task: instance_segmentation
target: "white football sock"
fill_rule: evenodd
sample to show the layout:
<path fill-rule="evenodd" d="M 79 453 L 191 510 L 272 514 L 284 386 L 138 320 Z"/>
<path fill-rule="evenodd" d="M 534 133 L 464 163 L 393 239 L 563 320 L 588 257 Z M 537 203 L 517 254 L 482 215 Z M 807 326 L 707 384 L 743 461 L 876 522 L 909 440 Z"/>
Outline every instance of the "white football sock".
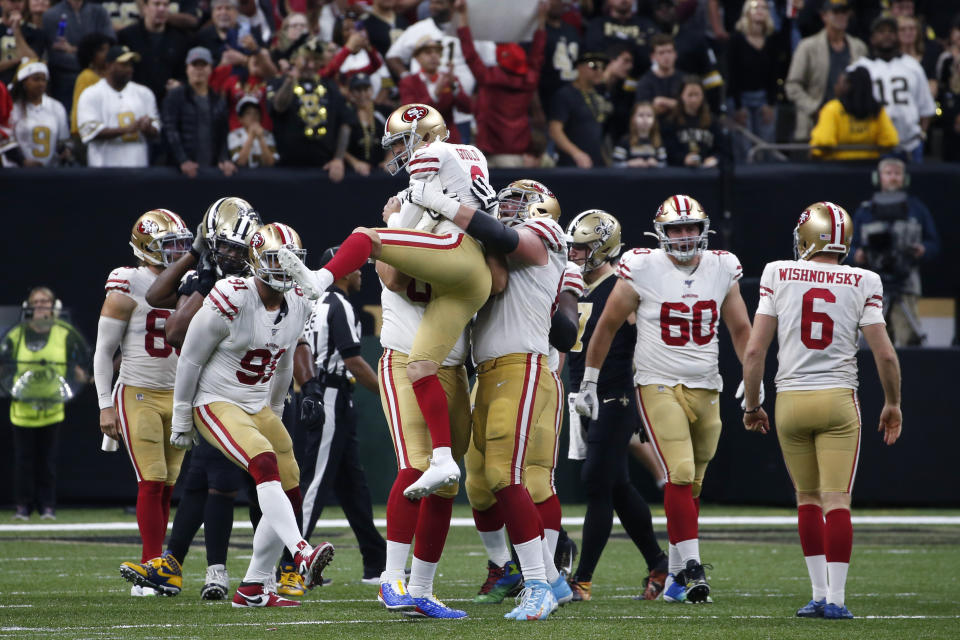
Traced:
<path fill-rule="evenodd" d="M 845 601 L 845 584 L 849 567 L 849 563 L 837 562 L 827 562 L 828 585 L 827 602 L 842 607 Z"/>
<path fill-rule="evenodd" d="M 554 557 L 556 553 L 560 532 L 557 530 L 546 528 L 544 530 L 544 536 L 547 542 L 550 555 Z"/>
<path fill-rule="evenodd" d="M 334 274 L 325 268 L 322 268 L 313 272 L 316 276 L 315 285 L 321 294 L 334 283 Z"/>
<path fill-rule="evenodd" d="M 437 567 L 437 563 L 428 562 L 421 560 L 414 556 L 411 567 L 411 573 L 407 588 L 410 595 L 415 598 L 429 596 L 433 594 L 433 582 Z"/>
<path fill-rule="evenodd" d="M 489 560 L 499 567 L 503 567 L 511 558 L 505 537 L 505 525 L 499 529 L 494 531 L 477 531 L 486 550 Z"/>
<path fill-rule="evenodd" d="M 819 601 L 827 597 L 828 587 L 828 579 L 827 564 L 825 555 L 804 556 L 807 567 L 812 587 L 812 600 Z"/>
<path fill-rule="evenodd" d="M 253 540 L 253 553 L 246 573 L 243 579 L 244 582 L 265 583 L 274 575 L 276 565 L 280 558 L 284 545 L 282 540 L 273 528 L 265 523 L 255 529 Z"/>
<path fill-rule="evenodd" d="M 398 542 L 387 540 L 385 569 L 381 576 L 381 581 L 403 580 L 406 578 L 405 571 L 405 567 L 411 544 Z"/>
<path fill-rule="evenodd" d="M 536 580 L 546 581 L 546 577 L 543 554 L 542 538 L 538 536 L 527 541 L 514 545 L 521 566 L 523 577 L 525 581 Z"/>
<path fill-rule="evenodd" d="M 266 523 L 273 528 L 289 551 L 295 556 L 299 550 L 297 545 L 303 540 L 290 502 L 283 490 L 279 481 L 269 481 L 257 485 L 258 500 L 263 516 L 260 524 Z"/>
<path fill-rule="evenodd" d="M 679 551 L 676 545 L 671 543 L 668 548 L 668 571 L 675 575 L 685 567 Z"/>
<path fill-rule="evenodd" d="M 559 577 L 559 573 L 556 567 L 554 559 L 554 554 L 550 550 L 548 541 L 545 537 L 541 539 L 542 545 L 543 560 L 546 578 L 548 583 L 552 583 Z"/>
<path fill-rule="evenodd" d="M 687 562 L 692 559 L 696 561 L 699 565 L 701 562 L 699 548 L 699 543 L 697 538 L 681 541 L 677 543 L 677 549 L 682 562 L 683 567 L 685 567 Z"/>
<path fill-rule="evenodd" d="M 432 450 L 432 455 L 431 464 L 438 464 L 452 459 L 452 452 L 451 447 L 437 447 Z"/>

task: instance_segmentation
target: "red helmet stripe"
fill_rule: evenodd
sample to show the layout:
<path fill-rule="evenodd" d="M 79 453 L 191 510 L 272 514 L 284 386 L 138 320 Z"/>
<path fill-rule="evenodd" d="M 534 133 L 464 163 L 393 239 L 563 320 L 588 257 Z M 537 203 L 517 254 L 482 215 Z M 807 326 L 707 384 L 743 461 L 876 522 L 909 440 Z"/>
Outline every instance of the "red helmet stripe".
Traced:
<path fill-rule="evenodd" d="M 675 206 L 675 210 L 676 209 L 678 214 L 683 215 L 681 214 L 680 213 L 681 207 L 678 196 L 674 195 L 673 198 Z"/>
<path fill-rule="evenodd" d="M 288 244 L 290 241 L 287 236 L 287 234 L 283 224 L 278 223 L 274 225 L 276 229 L 277 229 L 283 244 Z"/>

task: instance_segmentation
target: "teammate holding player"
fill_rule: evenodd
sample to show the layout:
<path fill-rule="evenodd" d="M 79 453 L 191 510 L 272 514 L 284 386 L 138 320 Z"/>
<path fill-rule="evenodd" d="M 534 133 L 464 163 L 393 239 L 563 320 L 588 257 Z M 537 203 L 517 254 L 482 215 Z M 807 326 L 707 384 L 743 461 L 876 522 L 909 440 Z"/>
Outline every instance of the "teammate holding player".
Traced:
<path fill-rule="evenodd" d="M 639 391 L 641 419 L 667 474 L 664 501 L 669 541 L 669 570 L 663 594 L 666 601 L 708 602 L 710 590 L 700 555 L 698 536 L 699 497 L 707 465 L 715 453 L 721 430 L 718 397 L 723 384 L 718 369 L 718 340 L 716 326 L 722 314 L 740 361 L 750 334 L 750 321 L 737 284 L 743 273 L 737 257 L 725 251 L 706 251 L 710 221 L 699 202 L 683 194 L 667 198 L 659 207 L 653 222 L 660 249 L 632 249 L 618 264 L 618 281 L 610 294 L 587 351 L 583 379 L 576 403 L 578 413 L 596 419 L 600 413 L 596 383 L 616 330 L 635 312 L 638 336 L 634 358 L 634 381 Z"/>
<path fill-rule="evenodd" d="M 770 424 L 759 394 L 766 353 L 775 334 L 779 343 L 776 412 L 777 435 L 789 473 L 796 489 L 799 535 L 814 595 L 809 603 L 796 612 L 799 617 L 853 618 L 845 603 L 845 586 L 853 540 L 850 512 L 851 493 L 858 462 L 861 428 L 856 357 L 859 328 L 873 353 L 886 400 L 878 424 L 885 443 L 892 446 L 901 433 L 900 372 L 897 356 L 886 332 L 882 311 L 883 295 L 880 277 L 870 271 L 840 264 L 849 252 L 854 229 L 851 218 L 844 209 L 827 201 L 809 206 L 801 215 L 794 231 L 795 259 L 766 264 L 761 280 L 759 306 L 743 363 L 746 407 L 743 420 L 746 429 L 767 434 Z"/>

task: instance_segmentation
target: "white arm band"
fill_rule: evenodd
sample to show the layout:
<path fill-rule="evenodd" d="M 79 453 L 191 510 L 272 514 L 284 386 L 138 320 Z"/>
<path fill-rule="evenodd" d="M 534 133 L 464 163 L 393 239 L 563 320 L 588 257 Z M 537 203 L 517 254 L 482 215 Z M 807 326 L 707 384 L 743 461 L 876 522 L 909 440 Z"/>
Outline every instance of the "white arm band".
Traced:
<path fill-rule="evenodd" d="M 596 384 L 598 379 L 599 373 L 600 372 L 599 368 L 591 367 L 585 367 L 582 381 L 584 384 L 588 383 L 592 383 Z"/>
<path fill-rule="evenodd" d="M 123 320 L 104 316 L 100 316 L 98 324 L 98 332 L 94 357 L 94 379 L 98 397 L 99 409 L 113 407 L 112 388 L 113 376 L 114 372 L 113 359 L 117 349 L 122 341 L 128 322 Z"/>
<path fill-rule="evenodd" d="M 293 373 L 293 358 L 294 350 L 287 350 L 278 363 L 277 368 L 274 374 L 273 383 L 271 389 L 271 409 L 278 418 L 282 417 L 285 401 L 290 385 Z"/>
<path fill-rule="evenodd" d="M 173 420 L 174 425 L 185 425 L 193 423 L 192 415 L 193 401 L 197 388 L 201 371 L 220 342 L 229 335 L 229 329 L 225 320 L 209 307 L 204 304 L 192 319 L 188 327 L 177 365 L 174 393 Z"/>

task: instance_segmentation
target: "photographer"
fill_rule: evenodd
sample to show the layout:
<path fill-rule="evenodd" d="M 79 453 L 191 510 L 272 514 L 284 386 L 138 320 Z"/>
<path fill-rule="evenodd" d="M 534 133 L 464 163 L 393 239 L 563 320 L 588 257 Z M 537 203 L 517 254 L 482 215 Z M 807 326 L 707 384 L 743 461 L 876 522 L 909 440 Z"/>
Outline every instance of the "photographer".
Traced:
<path fill-rule="evenodd" d="M 887 318 L 887 326 L 896 347 L 921 345 L 923 337 L 917 318 L 917 299 L 921 293 L 919 263 L 936 259 L 940 249 L 940 241 L 930 210 L 918 199 L 905 193 L 908 180 L 904 163 L 896 158 L 883 158 L 874 174 L 874 184 L 880 188 L 870 201 L 864 202 L 854 215 L 854 228 L 859 231 L 854 235 L 852 246 L 854 263 L 859 266 L 865 266 L 881 275 L 884 287 L 884 313 Z"/>

